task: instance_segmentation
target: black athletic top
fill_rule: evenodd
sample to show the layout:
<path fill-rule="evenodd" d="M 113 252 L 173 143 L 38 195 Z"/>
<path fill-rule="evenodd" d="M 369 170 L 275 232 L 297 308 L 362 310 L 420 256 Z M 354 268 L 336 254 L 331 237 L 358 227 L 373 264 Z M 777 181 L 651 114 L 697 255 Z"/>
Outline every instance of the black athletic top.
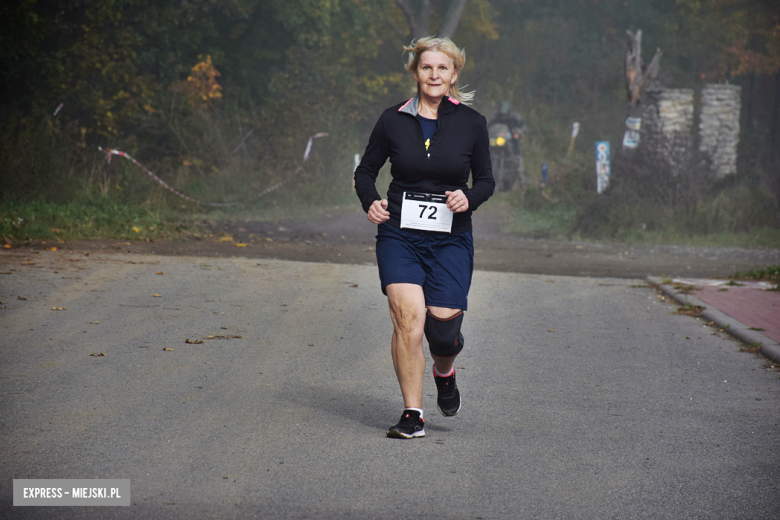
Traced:
<path fill-rule="evenodd" d="M 404 191 L 440 194 L 461 189 L 469 201 L 469 211 L 454 214 L 452 233 L 461 233 L 472 229 L 471 214 L 492 195 L 495 186 L 489 154 L 489 140 L 485 116 L 450 97 L 442 99 L 438 111 L 438 124 L 427 151 L 420 122 L 416 118 L 419 96 L 385 110 L 371 133 L 368 145 L 355 174 L 355 188 L 366 213 L 373 202 L 382 199 L 376 189 L 375 182 L 380 169 L 389 157 L 392 179 L 387 195 L 390 218 L 386 223 L 400 228 L 401 199 Z M 467 186 L 471 172 L 472 187 Z M 418 231 L 424 235 L 432 232 Z"/>

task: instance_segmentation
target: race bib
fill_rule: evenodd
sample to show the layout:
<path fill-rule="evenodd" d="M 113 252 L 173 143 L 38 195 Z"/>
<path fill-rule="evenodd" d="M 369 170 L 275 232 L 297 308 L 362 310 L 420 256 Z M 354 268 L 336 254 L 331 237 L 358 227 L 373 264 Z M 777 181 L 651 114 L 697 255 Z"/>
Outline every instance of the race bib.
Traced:
<path fill-rule="evenodd" d="M 433 194 L 410 192 L 403 192 L 401 215 L 401 228 L 408 228 L 431 231 L 450 233 L 452 228 L 453 212 L 446 206 L 447 196 Z"/>

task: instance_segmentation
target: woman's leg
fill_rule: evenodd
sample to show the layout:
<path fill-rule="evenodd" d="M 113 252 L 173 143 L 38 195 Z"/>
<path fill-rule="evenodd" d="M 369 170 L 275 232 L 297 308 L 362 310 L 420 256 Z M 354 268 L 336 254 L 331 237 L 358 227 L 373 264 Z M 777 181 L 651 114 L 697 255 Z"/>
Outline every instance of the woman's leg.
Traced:
<path fill-rule="evenodd" d="M 436 370 L 440 374 L 448 374 L 451 372 L 453 364 L 457 356 L 450 356 L 444 357 L 431 354 Z M 436 317 L 445 319 L 455 315 L 462 310 L 458 309 L 454 309 L 441 307 L 429 306 L 427 310 Z"/>
<path fill-rule="evenodd" d="M 387 285 L 386 289 L 391 317 L 394 327 L 391 349 L 394 366 L 404 400 L 404 406 L 408 408 L 422 408 L 423 377 L 425 370 L 425 357 L 423 349 L 423 338 L 426 312 L 425 299 L 422 287 L 414 284 L 397 283 Z"/>

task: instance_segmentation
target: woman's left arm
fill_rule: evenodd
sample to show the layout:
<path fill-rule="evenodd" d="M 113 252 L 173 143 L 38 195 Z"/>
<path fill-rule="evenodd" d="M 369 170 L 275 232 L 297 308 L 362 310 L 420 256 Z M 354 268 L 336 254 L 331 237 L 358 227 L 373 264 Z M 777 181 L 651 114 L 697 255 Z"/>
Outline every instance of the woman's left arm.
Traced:
<path fill-rule="evenodd" d="M 479 125 L 475 125 L 472 130 L 476 132 L 476 137 L 474 147 L 472 151 L 471 160 L 472 187 L 465 192 L 468 202 L 469 209 L 475 210 L 493 194 L 495 186 L 495 182 L 493 178 L 489 147 L 489 138 L 485 116 L 480 116 L 481 120 Z"/>

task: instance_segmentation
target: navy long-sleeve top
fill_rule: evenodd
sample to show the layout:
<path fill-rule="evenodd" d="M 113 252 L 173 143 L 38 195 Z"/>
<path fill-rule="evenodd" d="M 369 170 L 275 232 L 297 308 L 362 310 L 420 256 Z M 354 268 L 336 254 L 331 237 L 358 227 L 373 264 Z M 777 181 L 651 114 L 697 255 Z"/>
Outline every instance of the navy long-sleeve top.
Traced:
<path fill-rule="evenodd" d="M 382 199 L 376 189 L 375 182 L 380 169 L 389 157 L 392 179 L 387 195 L 390 218 L 387 223 L 400 228 L 402 193 L 406 191 L 440 194 L 461 189 L 469 201 L 469 210 L 454 214 L 452 233 L 461 233 L 472 229 L 471 214 L 492 195 L 495 187 L 489 153 L 489 140 L 485 116 L 450 97 L 442 99 L 438 111 L 438 124 L 427 151 L 421 126 L 417 118 L 418 96 L 384 111 L 372 132 L 363 157 L 355 172 L 355 187 L 363 208 L 367 212 L 374 201 Z M 469 174 L 472 178 L 472 187 L 468 186 Z"/>

